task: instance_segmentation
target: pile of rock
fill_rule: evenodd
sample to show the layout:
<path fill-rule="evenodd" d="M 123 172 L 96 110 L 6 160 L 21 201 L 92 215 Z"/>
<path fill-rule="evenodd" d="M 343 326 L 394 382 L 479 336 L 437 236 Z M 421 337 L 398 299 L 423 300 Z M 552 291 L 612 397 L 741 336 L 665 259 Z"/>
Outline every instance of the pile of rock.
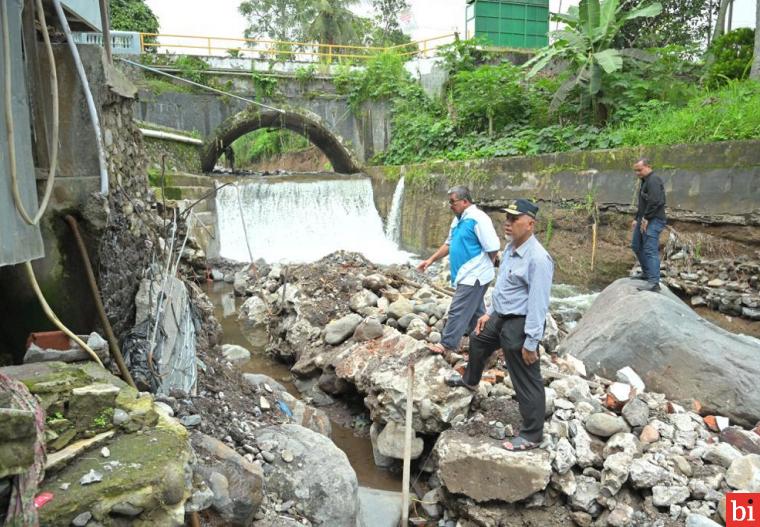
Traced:
<path fill-rule="evenodd" d="M 746 257 L 714 259 L 710 260 L 690 258 L 687 252 L 680 250 L 666 259 L 663 281 L 672 289 L 690 298 L 690 304 L 694 307 L 705 306 L 731 316 L 738 316 L 754 320 L 760 320 L 760 261 Z"/>
<path fill-rule="evenodd" d="M 522 453 L 507 452 L 494 438 L 504 437 L 504 426 L 517 428 L 520 422 L 501 423 L 484 416 L 497 399 L 500 407 L 508 407 L 512 390 L 507 377 L 505 386 L 482 383 L 474 405 L 475 411 L 464 421 L 441 435 L 435 447 L 439 471 L 431 477 L 430 486 L 442 485 L 449 509 L 472 520 L 478 525 L 493 525 L 486 519 L 503 514 L 505 502 L 522 507 L 521 517 L 525 519 L 533 508 L 554 508 L 558 518 L 572 519 L 577 525 L 648 525 L 671 520 L 681 524 L 691 516 L 695 525 L 713 525 L 708 519 L 725 518 L 725 493 L 760 490 L 760 425 L 753 431 L 729 425 L 728 419 L 712 416 L 704 417 L 667 400 L 663 395 L 646 392 L 642 381 L 631 369 L 621 370 L 614 382 L 596 376 L 589 380 L 572 371 L 572 367 L 561 359 L 555 363 L 544 359 L 542 366 L 547 383 L 547 417 L 544 442 L 538 450 Z M 474 433 L 473 423 L 485 424 L 484 433 Z M 534 521 L 544 512 L 537 511 Z"/>

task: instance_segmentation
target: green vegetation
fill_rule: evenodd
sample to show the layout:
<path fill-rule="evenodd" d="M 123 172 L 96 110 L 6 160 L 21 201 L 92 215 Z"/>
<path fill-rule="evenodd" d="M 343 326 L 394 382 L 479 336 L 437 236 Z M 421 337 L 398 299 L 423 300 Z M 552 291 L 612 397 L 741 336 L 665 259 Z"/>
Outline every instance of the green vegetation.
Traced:
<path fill-rule="evenodd" d="M 309 140 L 299 134 L 286 130 L 259 129 L 245 135 L 236 140 L 232 145 L 235 156 L 236 167 L 243 168 L 250 166 L 255 163 L 284 153 L 302 151 L 310 146 Z"/>
<path fill-rule="evenodd" d="M 748 28 L 740 28 L 721 36 L 712 43 L 709 52 L 711 60 L 707 72 L 707 84 L 711 86 L 717 86 L 731 79 L 744 79 L 748 77 L 752 61 L 755 36 L 755 30 Z"/>
<path fill-rule="evenodd" d="M 760 91 L 760 82 L 748 81 L 731 81 L 724 87 L 717 90 L 708 90 L 693 99 L 684 107 L 654 107 L 649 111 L 643 111 L 612 133 L 619 134 L 622 145 L 645 145 L 708 142 L 760 138 Z"/>
<path fill-rule="evenodd" d="M 110 23 L 111 29 L 123 31 L 134 31 L 146 33 L 158 33 L 159 29 L 158 19 L 147 4 L 142 0 L 110 0 L 109 11 Z"/>

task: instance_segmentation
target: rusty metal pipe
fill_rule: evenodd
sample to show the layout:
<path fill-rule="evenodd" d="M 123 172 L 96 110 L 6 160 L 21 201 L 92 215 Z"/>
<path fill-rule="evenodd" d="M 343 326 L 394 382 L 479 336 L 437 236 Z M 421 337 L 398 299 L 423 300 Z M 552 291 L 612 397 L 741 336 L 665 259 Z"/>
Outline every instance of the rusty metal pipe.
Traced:
<path fill-rule="evenodd" d="M 70 215 L 66 215 L 65 220 L 71 229 L 77 243 L 98 315 L 109 343 L 111 354 L 115 361 L 125 381 L 132 387 L 138 389 L 134 381 L 124 362 L 118 342 L 115 336 L 111 325 L 106 315 L 100 292 L 98 287 L 86 247 L 79 231 L 77 219 Z"/>

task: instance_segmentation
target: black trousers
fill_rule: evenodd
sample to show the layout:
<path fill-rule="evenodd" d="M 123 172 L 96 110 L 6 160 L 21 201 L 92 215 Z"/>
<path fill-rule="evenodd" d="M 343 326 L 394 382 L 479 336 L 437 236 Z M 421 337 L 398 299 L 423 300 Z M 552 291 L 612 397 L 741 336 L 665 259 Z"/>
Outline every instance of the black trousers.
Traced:
<path fill-rule="evenodd" d="M 502 316 L 493 314 L 482 331 L 476 335 L 474 331 L 470 337 L 469 361 L 463 379 L 466 384 L 475 385 L 479 384 L 486 362 L 497 348 L 503 349 L 508 371 L 515 390 L 523 423 L 520 435 L 530 441 L 538 442 L 542 440 L 545 411 L 545 398 L 544 385 L 540 370 L 540 360 L 529 366 L 522 359 L 522 349 L 526 336 L 524 332 L 525 316 Z"/>

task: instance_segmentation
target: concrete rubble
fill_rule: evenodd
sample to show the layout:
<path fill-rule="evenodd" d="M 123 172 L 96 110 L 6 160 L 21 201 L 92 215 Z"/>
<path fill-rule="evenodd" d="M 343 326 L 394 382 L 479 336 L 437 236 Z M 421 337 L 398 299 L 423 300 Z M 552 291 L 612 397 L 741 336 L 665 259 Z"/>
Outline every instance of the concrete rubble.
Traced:
<path fill-rule="evenodd" d="M 336 253 L 315 264 L 285 267 L 277 282 L 267 275 L 246 285 L 258 295 L 262 316 L 252 322 L 248 314 L 241 316 L 243 328 L 268 326 L 268 352 L 293 364 L 291 371 L 303 379 L 320 378 L 319 387 L 337 397 L 346 390 L 344 383 L 338 389 L 335 380 L 345 381 L 362 395 L 372 418 L 372 438 L 377 466 L 397 465 L 406 398 L 408 364 L 414 364 L 413 427 L 416 435 L 414 453 L 427 477 L 418 490 L 438 504 L 426 503 L 425 510 L 442 525 L 504 525 L 506 510 L 519 510 L 520 519 L 533 522 L 551 512 L 547 525 L 670 525 L 702 525 L 721 521 L 721 502 L 728 491 L 757 489 L 759 474 L 760 433 L 745 428 L 725 414 L 707 414 L 717 406 L 711 400 L 681 399 L 674 401 L 652 389 L 648 380 L 650 372 L 638 365 L 622 364 L 604 377 L 593 373 L 597 367 L 567 354 L 567 331 L 562 322 L 552 324 L 560 355 L 552 360 L 545 354 L 540 355 L 548 399 L 544 441 L 537 451 L 510 454 L 499 442 L 519 433 L 521 421 L 510 380 L 499 361 L 493 361 L 476 392 L 446 387 L 442 380 L 466 363 L 466 352 L 443 357 L 429 352 L 430 335 L 442 330 L 449 300 L 436 284 L 421 284 L 419 276 L 404 268 L 379 268 L 351 253 Z M 321 269 L 317 280 L 313 268 Z"/>

